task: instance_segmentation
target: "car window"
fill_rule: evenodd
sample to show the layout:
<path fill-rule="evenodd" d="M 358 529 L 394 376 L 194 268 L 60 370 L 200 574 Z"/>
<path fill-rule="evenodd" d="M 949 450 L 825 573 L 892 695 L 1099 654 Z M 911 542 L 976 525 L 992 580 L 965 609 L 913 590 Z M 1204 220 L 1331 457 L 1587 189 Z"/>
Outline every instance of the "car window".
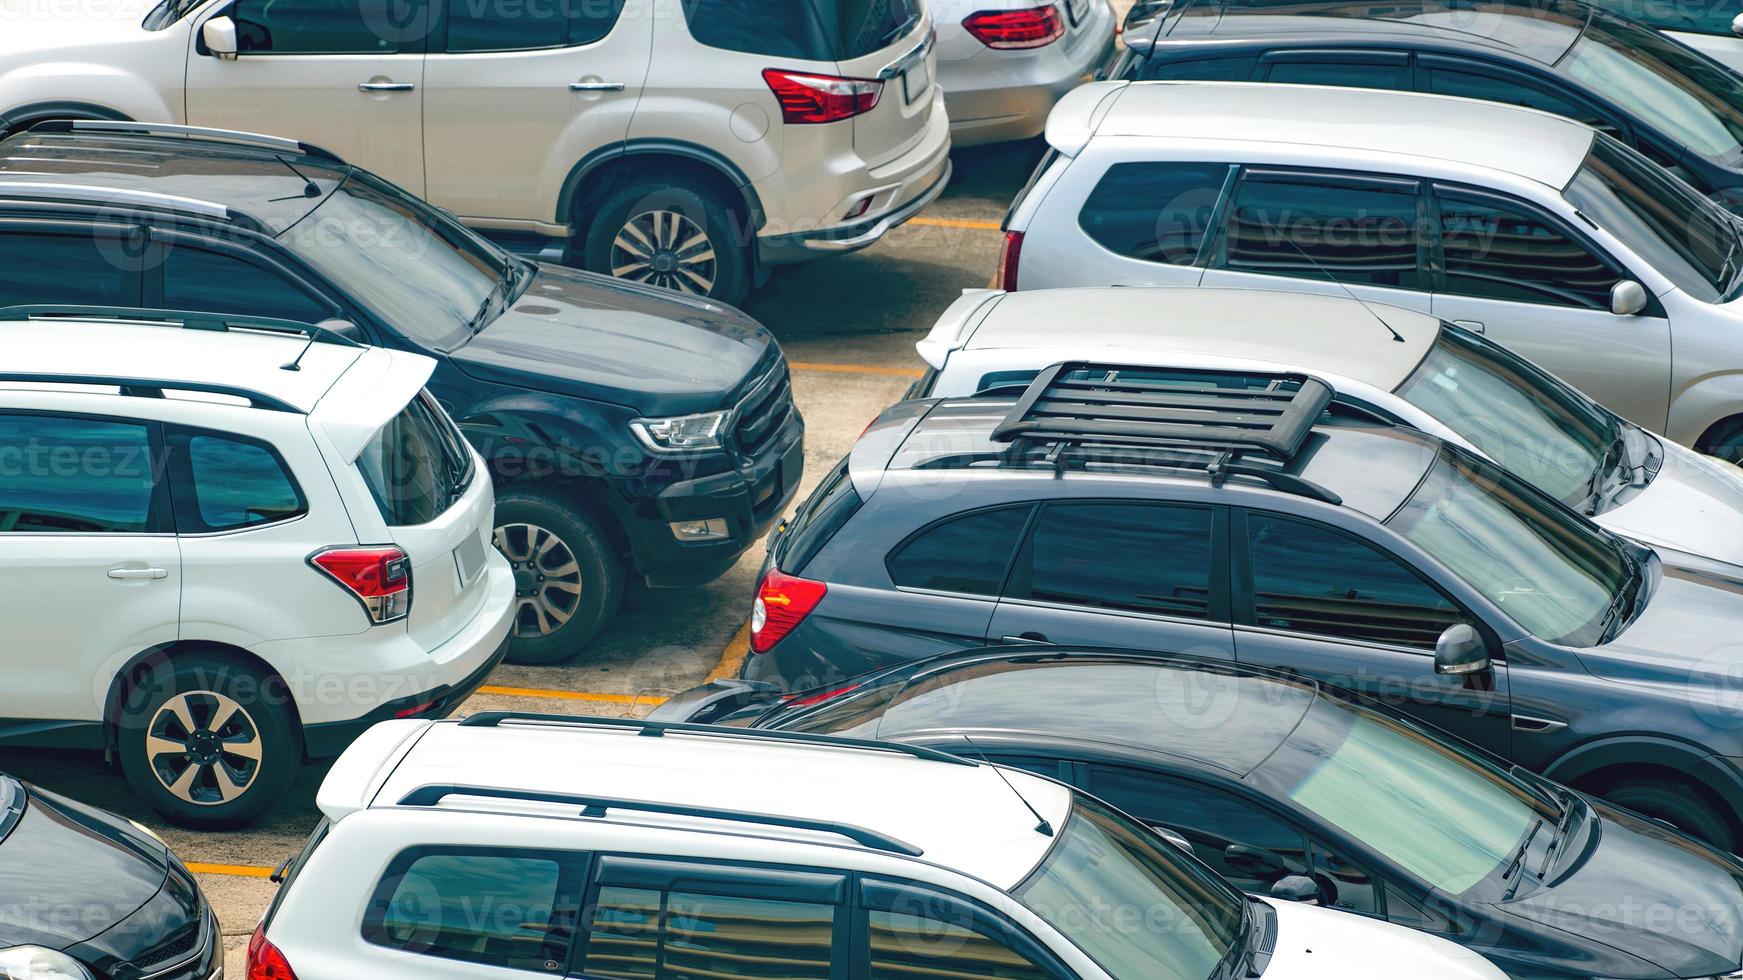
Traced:
<path fill-rule="evenodd" d="M 1446 292 L 1458 295 L 1526 303 L 1609 310 L 1611 290 L 1619 277 L 1610 265 L 1547 218 L 1521 206 L 1486 196 L 1468 195 L 1452 189 L 1436 187 L 1444 261 Z"/>
<path fill-rule="evenodd" d="M 600 40 L 610 32 L 622 9 L 623 0 L 572 0 L 560 3 L 502 3 L 491 0 L 447 0 L 447 50 L 454 53 L 523 50 L 587 44 Z"/>
<path fill-rule="evenodd" d="M 1458 607 L 1414 572 L 1364 542 L 1327 527 L 1275 515 L 1249 513 L 1247 523 L 1254 624 L 1265 628 L 1406 647 L 1432 652 L 1441 633 L 1449 626 L 1466 620 Z"/>
<path fill-rule="evenodd" d="M 844 459 L 824 480 L 793 519 L 790 526 L 784 533 L 779 557 L 784 570 L 797 574 L 802 573 L 806 565 L 858 510 L 863 503 L 854 488 L 848 468 L 848 460 Z"/>
<path fill-rule="evenodd" d="M 177 246 L 166 250 L 163 265 L 163 305 L 166 309 L 272 317 L 316 324 L 338 313 L 332 304 L 318 300 L 279 274 L 238 258 L 191 247 Z"/>
<path fill-rule="evenodd" d="M 886 562 L 893 582 L 898 586 L 996 597 L 1003 584 L 1009 564 L 1033 507 L 1025 506 L 978 512 L 934 525 L 902 545 Z"/>
<path fill-rule="evenodd" d="M 1315 839 L 1311 844 L 1313 867 L 1312 876 L 1320 888 L 1321 902 L 1326 906 L 1369 915 L 1379 915 L 1383 909 L 1379 885 L 1369 872 L 1345 858 L 1335 849 Z"/>
<path fill-rule="evenodd" d="M 383 6 L 347 0 L 236 0 L 231 15 L 236 24 L 238 52 L 245 54 L 372 54 L 417 50 L 425 32 L 420 28 L 429 11 L 419 0 L 397 6 L 391 16 Z"/>
<path fill-rule="evenodd" d="M 0 307 L 34 304 L 133 306 L 138 304 L 137 277 L 128 272 L 124 244 L 118 239 L 84 235 L 17 234 L 0 232 Z"/>
<path fill-rule="evenodd" d="M 417 848 L 397 856 L 376 889 L 363 921 L 363 938 L 372 944 L 433 957 L 546 973 L 565 960 L 579 906 L 576 889 L 565 869 L 565 857 L 544 852 L 503 849 Z"/>
<path fill-rule="evenodd" d="M 1060 975 L 1032 961 L 990 930 L 977 928 L 976 917 L 962 903 L 946 900 L 927 890 L 903 888 L 892 909 L 872 908 L 867 911 L 869 980 L 906 980 L 926 976 L 945 976 L 967 980 L 1053 980 Z"/>
<path fill-rule="evenodd" d="M 1289 59 L 1275 62 L 1269 65 L 1265 79 L 1272 83 L 1326 85 L 1387 90 L 1408 90 L 1412 88 L 1408 63 L 1402 61 L 1396 64 L 1353 62 L 1330 60 L 1313 61 Z"/>
<path fill-rule="evenodd" d="M 1093 241 L 1118 254 L 1146 261 L 1183 265 L 1193 264 L 1231 168 L 1223 163 L 1115 163 L 1102 177 L 1085 202 L 1079 216 L 1079 225 Z"/>
<path fill-rule="evenodd" d="M 429 523 L 445 512 L 464 491 L 470 480 L 473 462 L 447 417 L 426 393 L 422 393 L 370 438 L 356 461 L 385 521 L 391 526 L 413 526 Z"/>
<path fill-rule="evenodd" d="M 1050 504 L 1042 510 L 1025 551 L 1027 568 L 1011 588 L 1015 596 L 1069 605 L 1140 612 L 1203 620 L 1211 616 L 1211 571 L 1213 555 L 1213 513 L 1211 508 L 1181 505 L 1117 503 Z"/>
<path fill-rule="evenodd" d="M 1252 170 L 1239 182 L 1228 222 L 1222 266 L 1234 271 L 1415 289 L 1425 288 L 1418 257 L 1417 186 L 1409 181 L 1370 181 L 1327 175 L 1279 175 Z"/>
<path fill-rule="evenodd" d="M 1729 38 L 1735 36 L 1731 29 L 1732 20 L 1743 10 L 1737 3 L 1689 3 L 1684 0 L 1595 0 L 1594 6 L 1634 19 L 1657 29 L 1667 31 L 1682 31 L 1711 34 Z"/>
<path fill-rule="evenodd" d="M 267 445 L 251 439 L 183 430 L 171 430 L 166 437 L 172 455 L 185 460 L 186 468 L 172 480 L 177 528 L 182 533 L 201 533 L 237 529 L 290 519 L 307 511 L 303 495 L 276 452 Z"/>
<path fill-rule="evenodd" d="M 830 976 L 837 906 L 828 904 L 647 888 L 602 885 L 589 906 L 588 937 L 579 972 L 588 978 L 623 978 L 627 980 L 684 980 L 743 975 L 789 978 L 793 980 L 827 980 Z M 745 972 L 747 964 L 755 964 L 755 973 Z"/>
<path fill-rule="evenodd" d="M 144 424 L 88 418 L 73 418 L 44 415 L 0 414 L 0 533 L 139 533 L 155 529 L 151 520 L 155 481 L 149 430 Z"/>
<path fill-rule="evenodd" d="M 1143 80 L 1247 81 L 1251 78 L 1256 60 L 1253 56 L 1243 57 L 1219 57 L 1184 60 L 1140 59 L 1137 64 Z"/>
<path fill-rule="evenodd" d="M 1515 72 L 1485 72 L 1475 67 L 1450 67 L 1435 59 L 1435 66 L 1426 68 L 1426 92 L 1517 105 L 1574 119 L 1612 135 L 1621 131 L 1615 121 L 1586 102 Z"/>
<path fill-rule="evenodd" d="M 681 5 L 693 37 L 704 45 L 746 53 L 820 61 L 850 60 L 878 51 L 894 43 L 919 16 L 918 0 L 703 0 L 687 0 Z"/>

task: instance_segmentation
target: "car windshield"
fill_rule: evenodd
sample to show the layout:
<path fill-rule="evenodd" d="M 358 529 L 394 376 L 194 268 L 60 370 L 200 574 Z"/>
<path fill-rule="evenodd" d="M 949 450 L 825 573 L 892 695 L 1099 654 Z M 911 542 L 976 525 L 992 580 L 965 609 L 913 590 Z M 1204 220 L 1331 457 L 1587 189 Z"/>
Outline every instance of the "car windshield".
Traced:
<path fill-rule="evenodd" d="M 1624 108 L 1636 119 L 1649 121 L 1666 135 L 1702 158 L 1733 170 L 1743 163 L 1743 78 L 1641 23 L 1597 12 L 1584 33 L 1558 65 L 1559 70 L 1590 88 L 1594 93 Z"/>
<path fill-rule="evenodd" d="M 452 350 L 470 336 L 473 320 L 497 292 L 514 260 L 451 218 L 363 174 L 354 173 L 307 216 L 278 237 L 287 248 L 366 305 L 410 339 L 440 351 Z"/>
<path fill-rule="evenodd" d="M 22 784 L 12 777 L 0 773 L 0 840 L 3 840 L 17 822 L 22 812 L 26 799 L 25 792 Z"/>
<path fill-rule="evenodd" d="M 1465 331 L 1445 329 L 1417 369 L 1395 393 L 1453 430 L 1502 466 L 1572 507 L 1592 499 L 1619 435 L 1619 421 L 1577 391 L 1500 347 Z"/>
<path fill-rule="evenodd" d="M 1511 775 L 1450 744 L 1383 715 L 1325 697 L 1316 702 L 1296 730 L 1250 778 L 1276 788 L 1279 793 L 1390 860 L 1439 891 L 1460 897 L 1507 866 L 1538 819 L 1559 823 L 1559 809 Z"/>
<path fill-rule="evenodd" d="M 1564 191 L 1564 197 L 1589 219 L 1610 232 L 1679 288 L 1705 302 L 1730 298 L 1740 277 L 1737 220 L 1672 177 L 1651 161 L 1609 137 L 1599 134 L 1585 162 Z"/>
<path fill-rule="evenodd" d="M 1080 795 L 1044 861 L 1014 893 L 1024 904 L 1066 936 L 1115 980 L 1207 980 L 1245 946 L 1246 900 L 1228 884 L 1133 821 Z"/>
<path fill-rule="evenodd" d="M 1413 493 L 1384 523 L 1434 557 L 1536 637 L 1569 646 L 1594 646 L 1606 641 L 1625 616 L 1638 592 L 1640 572 L 1620 541 L 1487 461 L 1445 445 Z"/>

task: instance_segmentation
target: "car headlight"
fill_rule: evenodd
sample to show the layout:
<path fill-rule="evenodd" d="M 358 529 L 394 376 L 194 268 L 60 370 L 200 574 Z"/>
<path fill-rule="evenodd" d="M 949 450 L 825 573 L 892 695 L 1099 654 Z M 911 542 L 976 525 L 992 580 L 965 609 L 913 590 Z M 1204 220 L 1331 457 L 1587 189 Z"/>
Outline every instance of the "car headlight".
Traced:
<path fill-rule="evenodd" d="M 25 945 L 0 950 L 0 980 L 93 980 L 93 974 L 80 962 L 61 952 L 41 947 Z"/>
<path fill-rule="evenodd" d="M 729 412 L 718 411 L 677 417 L 631 420 L 630 427 L 639 440 L 650 450 L 656 453 L 689 453 L 724 449 L 724 432 Z"/>

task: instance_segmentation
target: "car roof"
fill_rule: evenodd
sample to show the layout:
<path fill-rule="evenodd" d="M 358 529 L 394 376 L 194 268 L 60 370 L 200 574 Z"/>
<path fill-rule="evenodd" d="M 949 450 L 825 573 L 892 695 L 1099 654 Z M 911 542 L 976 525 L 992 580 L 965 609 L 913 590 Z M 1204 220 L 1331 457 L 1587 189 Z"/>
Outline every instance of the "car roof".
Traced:
<path fill-rule="evenodd" d="M 352 171 L 348 166 L 290 149 L 275 149 L 216 139 L 168 135 L 27 130 L 0 141 L 0 202 L 29 190 L 32 200 L 52 195 L 55 187 L 62 187 L 68 200 L 103 202 L 114 207 L 142 207 L 224 220 L 245 219 L 271 235 L 282 233 L 319 205 Z M 305 196 L 310 183 L 321 193 Z"/>
<path fill-rule="evenodd" d="M 1041 833 L 1025 800 L 1055 827 L 1063 826 L 1072 796 L 1066 787 L 1023 773 L 858 747 L 779 741 L 739 729 L 667 730 L 659 737 L 644 737 L 657 727 L 619 719 L 598 720 L 615 727 L 597 727 L 586 719 L 555 723 L 512 719 L 488 725 L 448 722 L 402 722 L 378 726 L 343 756 L 323 785 L 316 803 L 336 821 L 359 809 L 395 807 L 422 786 L 487 787 L 530 794 L 557 793 L 795 817 L 865 828 L 920 848 L 922 860 L 959 871 L 1007 889 L 1021 881 L 1043 858 L 1054 839 Z M 687 830 L 723 831 L 815 843 L 847 843 L 840 837 L 740 823 L 664 819 L 623 808 L 620 819 Z M 529 814 L 551 816 L 549 808 L 529 804 Z"/>
<path fill-rule="evenodd" d="M 1570 0 L 1485 0 L 1480 5 L 1464 0 L 1408 0 L 1380 5 L 1362 0 L 1311 0 L 1281 3 L 1271 0 L 1199 0 L 1183 12 L 1167 33 L 1170 40 L 1195 36 L 1219 38 L 1269 36 L 1294 40 L 1310 38 L 1331 39 L 1359 36 L 1381 42 L 1435 41 L 1510 51 L 1545 65 L 1552 65 L 1578 40 L 1593 15 L 1593 7 Z"/>
<path fill-rule="evenodd" d="M 1336 148 L 1363 154 L 1426 158 L 1516 175 L 1559 189 L 1571 181 L 1590 149 L 1596 131 L 1570 119 L 1516 106 L 1430 94 L 1341 87 L 1240 82 L 1095 82 L 1076 89 L 1057 104 L 1046 125 L 1049 143 L 1071 156 L 1092 138 L 1133 137 L 1195 148 L 1220 141 Z"/>
<path fill-rule="evenodd" d="M 1389 391 L 1394 390 L 1416 369 L 1440 335 L 1443 321 L 1424 313 L 1347 297 L 1253 289 L 1154 287 L 1091 287 L 1031 290 L 1005 294 L 974 327 L 962 348 L 973 350 L 1021 348 L 1070 348 L 1072 359 L 1119 360 L 1118 353 L 1092 354 L 1090 348 L 1109 348 L 1150 357 L 1177 354 L 1210 354 L 1273 363 L 1311 374 L 1336 374 Z"/>

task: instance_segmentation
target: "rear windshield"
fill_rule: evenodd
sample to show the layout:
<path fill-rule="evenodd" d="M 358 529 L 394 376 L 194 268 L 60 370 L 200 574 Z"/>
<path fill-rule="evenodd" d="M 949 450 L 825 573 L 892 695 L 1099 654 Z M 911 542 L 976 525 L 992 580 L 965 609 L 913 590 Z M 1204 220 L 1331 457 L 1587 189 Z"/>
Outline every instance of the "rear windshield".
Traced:
<path fill-rule="evenodd" d="M 801 574 L 805 566 L 861 506 L 861 500 L 854 488 L 848 472 L 847 460 L 843 460 L 825 479 L 792 520 L 786 533 L 778 563 L 783 570 L 795 574 Z"/>
<path fill-rule="evenodd" d="M 723 49 L 761 55 L 816 61 L 839 61 L 860 58 L 892 45 L 918 22 L 920 14 L 919 0 L 682 0 L 691 34 L 702 44 Z"/>
<path fill-rule="evenodd" d="M 471 456 L 456 428 L 426 391 L 410 402 L 399 414 L 375 434 L 359 456 L 358 465 L 385 521 L 391 526 L 413 526 L 429 523 L 448 510 L 469 487 L 473 468 Z"/>

